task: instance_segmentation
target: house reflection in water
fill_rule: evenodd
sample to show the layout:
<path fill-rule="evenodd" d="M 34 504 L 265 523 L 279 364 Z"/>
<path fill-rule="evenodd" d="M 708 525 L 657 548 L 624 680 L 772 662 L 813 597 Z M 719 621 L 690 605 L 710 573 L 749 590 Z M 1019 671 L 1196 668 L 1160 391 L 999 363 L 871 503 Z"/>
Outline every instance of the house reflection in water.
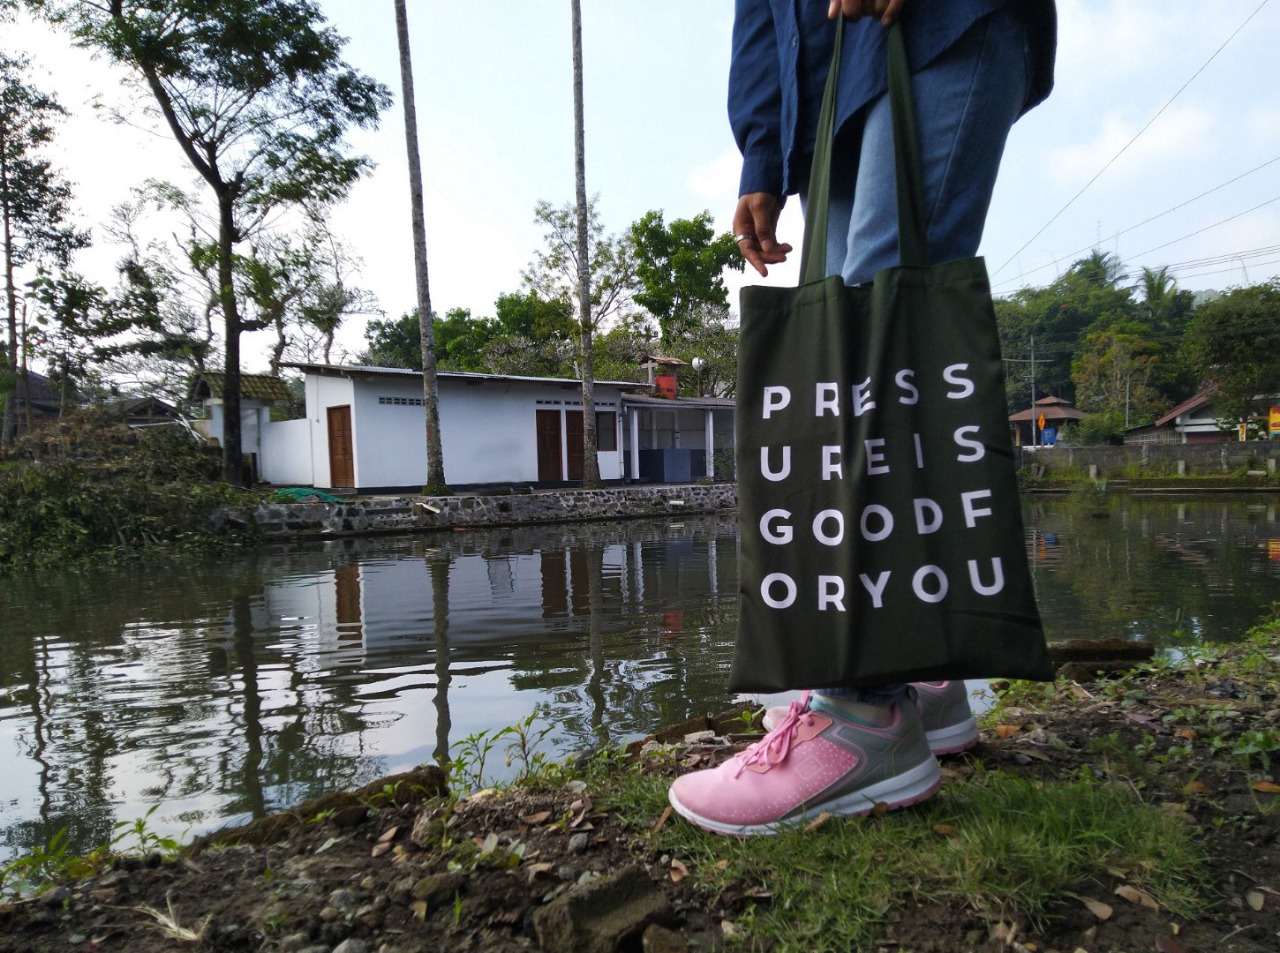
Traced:
<path fill-rule="evenodd" d="M 609 694 L 635 693 L 657 675 L 633 657 L 635 645 L 613 653 L 606 644 L 608 638 L 645 639 L 657 636 L 695 636 L 708 630 L 708 605 L 720 602 L 720 579 L 730 580 L 729 605 L 736 591 L 736 551 L 731 517 L 695 525 L 670 524 L 633 538 L 592 527 L 451 536 L 441 540 L 425 537 L 399 551 L 361 559 L 361 547 L 332 543 L 330 570 L 273 580 L 266 585 L 259 612 L 278 626 L 295 626 L 298 636 L 313 643 L 309 653 L 319 670 L 361 667 L 365 697 L 433 683 L 436 713 L 436 758 L 446 757 L 449 747 L 448 692 L 452 673 L 509 668 L 513 690 L 534 682 L 560 683 L 542 709 L 562 703 L 562 716 L 588 734 L 603 728 Z M 682 678 L 680 660 L 666 657 L 683 647 L 662 648 L 664 678 Z M 714 637 L 723 642 L 726 634 L 722 624 Z"/>

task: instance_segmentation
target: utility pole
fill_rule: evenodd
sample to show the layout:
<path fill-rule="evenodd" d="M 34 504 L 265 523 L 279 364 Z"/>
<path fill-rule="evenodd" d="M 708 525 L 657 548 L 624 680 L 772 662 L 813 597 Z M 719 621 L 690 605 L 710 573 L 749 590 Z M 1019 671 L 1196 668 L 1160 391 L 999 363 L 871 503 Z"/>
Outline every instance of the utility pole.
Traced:
<path fill-rule="evenodd" d="M 1039 446 L 1039 429 L 1036 416 L 1036 382 L 1035 369 L 1036 365 L 1034 335 L 1030 335 L 1030 359 L 1003 358 L 1008 363 L 1029 363 L 1031 372 L 1031 420 L 1032 446 Z"/>

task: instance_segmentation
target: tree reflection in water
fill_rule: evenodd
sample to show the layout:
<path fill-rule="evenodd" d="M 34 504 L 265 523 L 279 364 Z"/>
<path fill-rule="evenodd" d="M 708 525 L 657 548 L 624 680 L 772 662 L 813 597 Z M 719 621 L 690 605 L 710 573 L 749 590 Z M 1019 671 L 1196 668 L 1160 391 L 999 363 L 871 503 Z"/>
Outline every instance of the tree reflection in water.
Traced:
<path fill-rule="evenodd" d="M 608 524 L 578 524 L 273 546 L 236 560 L 9 579 L 0 590 L 0 734 L 8 767 L 0 776 L 0 860 L 47 845 L 52 832 L 69 825 L 74 851 L 108 840 L 115 820 L 130 820 L 161 804 L 147 823 L 160 834 L 193 834 L 446 756 L 462 737 L 519 723 L 535 712 L 548 756 L 624 741 L 732 702 L 725 689 L 736 622 L 736 526 L 729 516 Z M 1173 502 L 1112 495 L 1101 510 L 1046 496 L 1027 500 L 1028 549 L 1050 637 L 1142 636 L 1161 642 L 1238 637 L 1280 593 L 1280 535 L 1275 506 L 1255 497 L 1199 497 Z"/>

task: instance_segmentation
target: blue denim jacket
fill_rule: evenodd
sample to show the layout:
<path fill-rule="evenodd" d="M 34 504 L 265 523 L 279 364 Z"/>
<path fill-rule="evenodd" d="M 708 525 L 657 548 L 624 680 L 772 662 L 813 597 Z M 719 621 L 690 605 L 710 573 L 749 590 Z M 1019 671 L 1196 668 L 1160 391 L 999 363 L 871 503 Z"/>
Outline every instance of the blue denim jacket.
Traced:
<path fill-rule="evenodd" d="M 828 4 L 822 0 L 736 0 L 728 99 L 730 124 L 744 159 L 739 194 L 761 191 L 782 195 L 797 192 L 807 181 L 819 108 L 833 47 L 834 26 L 826 17 Z M 903 7 L 902 22 L 909 60 L 914 70 L 923 67 L 954 44 L 976 21 L 1011 2 L 1027 20 L 1031 45 L 1032 76 L 1025 111 L 1044 99 L 1052 87 L 1057 20 L 1053 0 L 912 0 Z M 847 25 L 841 65 L 837 127 L 887 89 L 887 59 L 884 27 L 868 17 Z"/>

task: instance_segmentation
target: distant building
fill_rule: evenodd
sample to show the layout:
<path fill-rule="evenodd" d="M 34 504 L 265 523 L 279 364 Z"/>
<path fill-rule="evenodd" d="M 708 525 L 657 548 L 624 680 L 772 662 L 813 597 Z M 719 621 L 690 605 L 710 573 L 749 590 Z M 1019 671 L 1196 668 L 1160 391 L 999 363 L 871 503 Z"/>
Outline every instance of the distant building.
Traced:
<path fill-rule="evenodd" d="M 1217 408 L 1218 390 L 1216 385 L 1208 384 L 1196 394 L 1178 404 L 1152 423 L 1124 432 L 1125 445 L 1160 444 L 1193 444 L 1238 441 L 1238 430 L 1229 422 L 1224 420 Z"/>
<path fill-rule="evenodd" d="M 31 430 L 38 430 L 61 417 L 62 398 L 51 379 L 29 369 L 24 376 L 20 376 L 14 381 L 13 388 L 8 395 L 8 399 L 13 402 L 17 436 L 28 434 L 28 422 Z M 69 396 L 72 406 L 78 406 L 80 396 L 73 388 Z"/>
<path fill-rule="evenodd" d="M 1032 408 L 1010 415 L 1008 420 L 1014 428 L 1015 446 L 1036 446 L 1054 443 L 1061 433 L 1064 426 L 1081 419 L 1087 415 L 1073 407 L 1066 400 L 1053 396 L 1046 396 L 1035 401 Z M 1053 440 L 1045 439 L 1051 433 Z"/>

